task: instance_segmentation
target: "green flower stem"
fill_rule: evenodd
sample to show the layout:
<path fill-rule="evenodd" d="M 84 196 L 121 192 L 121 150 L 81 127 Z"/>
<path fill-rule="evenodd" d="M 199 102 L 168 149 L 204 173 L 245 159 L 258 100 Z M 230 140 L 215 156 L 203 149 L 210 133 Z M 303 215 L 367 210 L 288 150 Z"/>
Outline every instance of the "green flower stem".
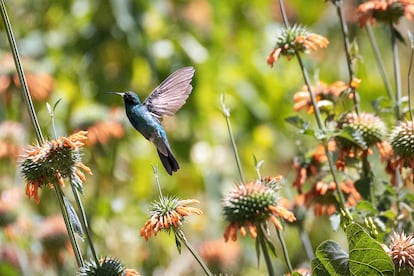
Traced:
<path fill-rule="evenodd" d="M 391 22 L 390 24 L 391 38 L 392 50 L 393 58 L 394 76 L 396 88 L 396 99 L 395 106 L 396 118 L 399 122 L 402 118 L 401 117 L 401 96 L 402 98 L 401 79 L 400 66 L 398 54 L 397 38 L 396 33 L 392 24 Z"/>
<path fill-rule="evenodd" d="M 371 26 L 369 22 L 365 25 L 365 26 L 371 46 L 374 52 L 375 58 L 380 74 L 385 86 L 389 99 L 394 103 L 395 99 L 394 98 L 394 94 L 390 84 L 389 80 L 385 71 L 385 67 L 383 62 L 381 56 L 377 43 L 372 30 Z"/>
<path fill-rule="evenodd" d="M 280 230 L 276 228 L 277 235 L 279 240 L 281 244 L 284 257 L 286 264 L 291 275 L 293 274 L 293 268 L 290 262 L 290 260 L 289 258 L 286 244 L 282 234 Z"/>
<path fill-rule="evenodd" d="M 173 228 L 176 236 L 187 248 L 194 257 L 196 260 L 200 265 L 206 274 L 206 275 L 210 276 L 214 275 L 212 273 L 204 262 L 201 258 L 188 241 L 184 233 L 181 229 L 177 228 Z"/>
<path fill-rule="evenodd" d="M 230 139 L 231 141 L 233 151 L 238 169 L 239 174 L 241 182 L 241 183 L 245 183 L 245 180 L 241 163 L 238 153 L 237 147 L 232 130 L 230 119 L 230 109 L 225 105 L 224 100 L 224 95 L 222 94 L 221 98 L 221 102 L 223 114 L 225 117 L 228 130 Z"/>
<path fill-rule="evenodd" d="M 299 228 L 300 235 L 302 243 L 306 253 L 309 260 L 310 261 L 314 259 L 315 258 L 315 254 L 312 247 L 309 237 L 308 233 L 306 232 L 304 228 L 303 223 L 300 223 Z"/>
<path fill-rule="evenodd" d="M 62 189 L 59 184 L 54 184 L 54 186 L 58 200 L 61 210 L 66 226 L 71 244 L 74 251 L 74 252 L 78 267 L 83 267 L 84 263 L 80 249 L 75 237 L 74 230 L 72 225 L 70 221 L 69 215 L 64 202 L 64 197 Z"/>
<path fill-rule="evenodd" d="M 304 81 L 308 89 L 309 94 L 312 106 L 313 106 L 314 110 L 315 117 L 320 131 L 322 139 L 322 143 L 324 147 L 328 161 L 330 171 L 334 181 L 336 189 L 339 199 L 340 208 L 345 209 L 345 201 L 344 196 L 340 188 L 336 175 L 332 157 L 328 149 L 328 141 L 326 137 L 326 130 L 323 123 L 319 108 L 318 108 L 315 95 L 306 69 L 301 58 L 300 54 L 296 51 L 296 57 L 298 61 L 303 75 Z M 289 23 L 288 22 L 284 9 L 283 0 L 279 0 L 280 7 L 282 14 L 285 26 L 287 27 Z"/>
<path fill-rule="evenodd" d="M 92 255 L 93 258 L 97 265 L 98 267 L 99 265 L 99 260 L 97 256 L 91 236 L 86 216 L 82 202 L 79 195 L 79 191 L 77 189 L 73 184 L 72 186 L 72 178 L 70 175 L 70 181 L 72 190 L 75 200 L 78 209 L 80 213 L 80 221 L 84 230 L 86 234 L 86 236 Z"/>
<path fill-rule="evenodd" d="M 275 274 L 272 263 L 270 257 L 268 249 L 266 243 L 264 234 L 263 230 L 260 226 L 258 227 L 257 227 L 259 231 L 258 230 L 258 235 L 257 237 L 259 240 L 260 245 L 263 253 L 269 276 L 271 276 L 275 275 Z"/>
<path fill-rule="evenodd" d="M 282 17 L 283 22 L 286 28 L 288 28 L 290 25 L 287 17 L 286 12 L 284 5 L 284 1 L 283 0 L 279 0 L 279 5 Z"/>
<path fill-rule="evenodd" d="M 23 90 L 23 96 L 25 100 L 26 106 L 37 136 L 37 140 L 39 144 L 43 144 L 44 140 L 40 126 L 36 114 L 31 98 L 30 94 L 21 63 L 18 51 L 17 46 L 9 19 L 7 13 L 6 7 L 4 1 L 5 0 L 0 0 L 0 4 L 1 14 L 3 20 L 7 35 L 9 43 L 11 49 L 19 79 Z"/>
<path fill-rule="evenodd" d="M 5 5 L 4 0 L 0 0 L 0 8 L 1 14 L 4 24 L 6 30 L 7 36 L 12 53 L 17 72 L 22 88 L 23 97 L 30 117 L 34 128 L 36 133 L 37 140 L 40 145 L 44 143 L 44 139 L 36 113 L 33 104 L 28 87 L 21 61 L 18 51 L 17 46 L 12 29 Z M 54 185 L 59 204 L 66 226 L 71 243 L 72 247 L 74 251 L 78 266 L 83 265 L 83 261 L 81 253 L 79 247 L 75 238 L 73 228 L 69 219 L 68 213 L 63 199 L 63 192 L 59 184 Z"/>
<path fill-rule="evenodd" d="M 371 170 L 371 166 L 368 159 L 368 150 L 364 150 L 361 160 L 362 164 L 362 174 L 364 179 L 370 179 L 369 184 L 370 197 L 370 201 L 375 207 L 375 199 L 376 201 L 375 192 L 375 186 L 373 182 L 372 183 L 373 178 L 373 174 Z"/>
<path fill-rule="evenodd" d="M 334 3 L 336 7 L 338 16 L 340 20 L 340 23 L 342 30 L 344 45 L 345 50 L 349 76 L 349 82 L 350 84 L 355 77 L 355 74 L 351 55 L 350 50 L 350 46 L 348 29 L 344 19 L 344 15 L 342 7 L 342 1 L 335 1 Z M 353 97 L 355 109 L 355 113 L 359 114 L 359 97 L 354 86 L 351 86 Z"/>
<path fill-rule="evenodd" d="M 410 55 L 408 72 L 407 81 L 407 88 L 408 100 L 408 104 L 410 120 L 413 120 L 413 115 L 411 103 L 411 86 L 410 84 L 412 69 L 414 54 L 414 40 L 411 33 L 409 32 L 408 31 L 409 36 L 411 51 Z"/>

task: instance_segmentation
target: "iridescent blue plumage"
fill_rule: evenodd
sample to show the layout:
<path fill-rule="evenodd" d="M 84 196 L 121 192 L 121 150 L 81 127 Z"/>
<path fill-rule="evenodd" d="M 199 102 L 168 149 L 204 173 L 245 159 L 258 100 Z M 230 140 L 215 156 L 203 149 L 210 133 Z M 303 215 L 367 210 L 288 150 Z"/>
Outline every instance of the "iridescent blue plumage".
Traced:
<path fill-rule="evenodd" d="M 145 138 L 153 143 L 156 147 L 161 161 L 166 170 L 170 175 L 179 169 L 179 165 L 171 150 L 166 133 L 161 124 L 162 119 L 165 115 L 170 116 L 174 115 L 181 107 L 185 102 L 192 90 L 191 81 L 195 71 L 193 67 L 185 67 L 176 71 L 165 80 L 149 95 L 145 101 L 141 103 L 139 97 L 133 92 L 127 92 L 123 93 L 115 92 L 111 92 L 123 96 L 127 116 L 133 127 L 139 131 Z"/>

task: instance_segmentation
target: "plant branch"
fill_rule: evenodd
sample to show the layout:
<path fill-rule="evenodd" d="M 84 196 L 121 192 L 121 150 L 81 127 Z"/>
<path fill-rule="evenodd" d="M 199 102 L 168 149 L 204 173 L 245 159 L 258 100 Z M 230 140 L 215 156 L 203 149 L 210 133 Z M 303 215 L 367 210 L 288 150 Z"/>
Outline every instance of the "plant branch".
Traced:
<path fill-rule="evenodd" d="M 12 53 L 18 76 L 23 90 L 22 92 L 24 97 L 27 109 L 37 136 L 37 140 L 39 144 L 43 144 L 44 140 L 42 132 L 36 114 L 31 98 L 30 94 L 26 80 L 18 51 L 17 46 L 9 19 L 7 13 L 6 7 L 4 1 L 5 0 L 0 0 L 0 5 L 1 13 L 4 24 L 6 30 L 7 36 Z"/>
<path fill-rule="evenodd" d="M 394 75 L 396 90 L 396 99 L 395 106 L 396 118 L 399 122 L 402 118 L 401 109 L 401 100 L 402 94 L 400 72 L 400 65 L 398 55 L 398 49 L 396 32 L 391 22 L 390 24 L 391 38 L 392 49 L 393 59 Z"/>
<path fill-rule="evenodd" d="M 259 228 L 257 239 L 258 237 L 259 241 L 264 257 L 268 272 L 268 275 L 271 276 L 275 275 L 275 273 L 273 267 L 268 250 L 265 239 L 264 233 L 262 227 L 258 227 L 258 230 Z"/>
<path fill-rule="evenodd" d="M 370 24 L 368 21 L 365 27 L 371 46 L 374 52 L 376 63 L 377 61 L 377 66 L 379 70 L 381 77 L 383 81 L 389 98 L 393 103 L 393 105 L 395 100 L 394 98 L 394 94 L 390 84 L 389 80 L 385 71 L 385 67 L 383 62 L 381 56 L 379 49 Z"/>
<path fill-rule="evenodd" d="M 335 1 L 335 4 L 337 11 L 338 16 L 340 20 L 340 24 L 342 31 L 345 51 L 348 68 L 349 78 L 349 84 L 351 84 L 353 80 L 355 77 L 355 71 L 353 66 L 352 57 L 350 51 L 350 46 L 348 28 L 346 24 L 344 19 L 344 15 L 342 7 L 342 1 Z M 352 92 L 353 96 L 354 104 L 356 113 L 359 114 L 359 96 L 356 91 L 356 89 L 354 85 L 350 85 Z"/>
<path fill-rule="evenodd" d="M 180 241 L 184 243 L 184 244 L 200 265 L 206 274 L 206 275 L 210 276 L 214 275 L 212 273 L 202 259 L 188 241 L 183 231 L 180 229 L 173 228 L 176 236 Z"/>

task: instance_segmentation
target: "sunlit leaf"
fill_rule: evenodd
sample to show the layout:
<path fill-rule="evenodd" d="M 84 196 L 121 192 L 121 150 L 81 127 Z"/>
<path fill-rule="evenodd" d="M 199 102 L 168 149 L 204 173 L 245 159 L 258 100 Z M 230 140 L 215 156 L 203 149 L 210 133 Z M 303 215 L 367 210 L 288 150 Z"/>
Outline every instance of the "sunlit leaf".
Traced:
<path fill-rule="evenodd" d="M 355 223 L 351 223 L 346 230 L 346 234 L 348 239 L 349 255 L 349 272 L 353 275 L 394 275 L 394 266 L 391 259 L 378 242 L 374 239 L 359 225 Z"/>
<path fill-rule="evenodd" d="M 347 253 L 341 248 L 339 244 L 335 241 L 328 240 L 320 244 L 315 252 L 317 257 L 320 262 L 320 266 L 318 263 L 319 270 L 328 272 L 328 274 L 314 274 L 317 275 L 342 275 L 344 276 L 349 275 L 349 257 Z M 319 269 L 321 264 L 325 269 Z M 312 264 L 312 270 L 314 267 Z"/>

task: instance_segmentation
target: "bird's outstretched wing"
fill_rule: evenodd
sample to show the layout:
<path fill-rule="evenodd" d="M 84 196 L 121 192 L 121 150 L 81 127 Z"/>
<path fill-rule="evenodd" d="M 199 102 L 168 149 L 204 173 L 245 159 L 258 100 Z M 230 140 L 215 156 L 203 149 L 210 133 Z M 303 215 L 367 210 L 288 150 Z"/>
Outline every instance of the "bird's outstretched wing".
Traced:
<path fill-rule="evenodd" d="M 172 116 L 183 106 L 192 90 L 192 87 L 190 83 L 194 74 L 195 70 L 193 67 L 190 66 L 179 69 L 166 78 L 159 86 L 154 89 L 151 93 L 145 100 L 143 104 L 147 106 L 148 110 L 161 122 L 163 116 Z"/>

